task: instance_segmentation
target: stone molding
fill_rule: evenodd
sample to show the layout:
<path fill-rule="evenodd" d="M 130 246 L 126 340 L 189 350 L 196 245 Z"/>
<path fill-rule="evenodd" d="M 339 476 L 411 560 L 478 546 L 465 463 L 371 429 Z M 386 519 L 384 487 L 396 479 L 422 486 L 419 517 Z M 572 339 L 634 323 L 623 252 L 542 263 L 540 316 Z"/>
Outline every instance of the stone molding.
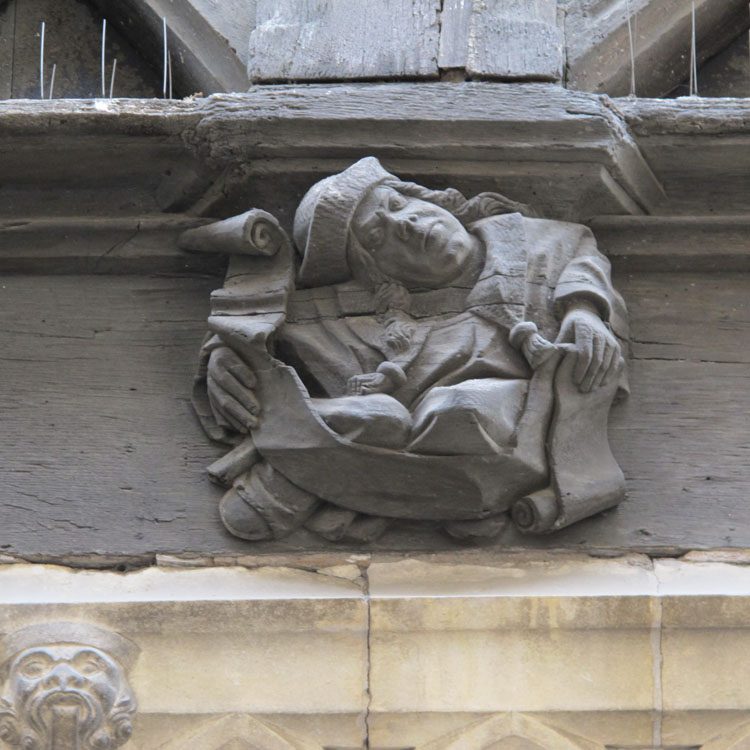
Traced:
<path fill-rule="evenodd" d="M 299 557 L 301 569 L 220 567 L 185 569 L 154 567 L 126 575 L 22 564 L 0 566 L 0 626 L 6 634 L 54 617 L 98 622 L 135 642 L 142 652 L 128 679 L 140 702 L 128 750 L 247 748 L 266 750 L 362 749 L 368 736 L 370 749 L 503 750 L 520 747 L 566 750 L 702 746 L 710 750 L 731 750 L 747 740 L 750 690 L 742 654 L 750 641 L 747 613 L 750 600 L 750 571 L 742 554 L 698 555 L 691 561 L 637 557 L 603 560 L 571 555 L 487 555 L 477 552 L 403 560 L 357 556 L 357 565 L 341 555 Z"/>
<path fill-rule="evenodd" d="M 235 714 L 224 717 L 208 719 L 173 740 L 159 746 L 158 750 L 224 750 L 228 748 L 235 750 L 324 750 L 321 746 L 290 732 L 270 725 L 252 716 L 245 714 Z"/>
<path fill-rule="evenodd" d="M 462 750 L 469 747 L 475 750 L 503 750 L 507 747 L 511 749 L 518 747 L 528 750 L 607 750 L 603 745 L 567 733 L 563 734 L 545 723 L 529 715 L 518 713 L 498 715 L 453 732 L 436 740 L 418 746 L 415 750 Z"/>
<path fill-rule="evenodd" d="M 122 100 L 31 102 L 12 100 L 0 103 L 0 131 L 3 135 L 1 174 L 8 190 L 3 213 L 6 220 L 41 210 L 26 198 L 31 154 L 46 169 L 34 172 L 36 189 L 52 193 L 53 186 L 67 189 L 54 195 L 56 215 L 80 215 L 80 204 L 93 196 L 115 216 L 122 210 L 120 192 L 150 205 L 149 210 L 189 211 L 198 215 L 230 215 L 246 209 L 256 184 L 276 191 L 292 205 L 318 176 L 342 169 L 354 159 L 372 152 L 392 170 L 440 188 L 450 181 L 469 194 L 493 185 L 495 189 L 535 205 L 547 217 L 578 221 L 600 214 L 679 213 L 705 213 L 707 199 L 714 213 L 738 213 L 745 210 L 741 178 L 747 172 L 748 100 L 615 100 L 541 84 L 426 84 L 263 86 L 243 95 L 219 95 L 190 102 Z M 395 99 L 401 103 L 397 110 L 383 108 Z M 119 178 L 102 183 L 102 175 Z"/>

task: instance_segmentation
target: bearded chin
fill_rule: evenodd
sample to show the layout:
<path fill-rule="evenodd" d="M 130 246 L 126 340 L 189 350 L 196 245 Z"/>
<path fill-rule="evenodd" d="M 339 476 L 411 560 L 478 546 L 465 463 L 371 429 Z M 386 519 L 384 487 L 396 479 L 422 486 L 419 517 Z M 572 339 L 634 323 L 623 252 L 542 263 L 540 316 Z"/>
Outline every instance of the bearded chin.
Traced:
<path fill-rule="evenodd" d="M 42 743 L 53 737 L 70 736 L 69 742 L 72 748 L 83 750 L 102 750 L 111 746 L 111 737 L 105 727 L 105 717 L 100 703 L 87 692 L 82 690 L 63 690 L 56 688 L 48 690 L 39 690 L 28 699 L 23 715 L 28 726 L 21 728 L 22 737 L 27 738 L 29 750 L 46 750 L 47 746 Z"/>

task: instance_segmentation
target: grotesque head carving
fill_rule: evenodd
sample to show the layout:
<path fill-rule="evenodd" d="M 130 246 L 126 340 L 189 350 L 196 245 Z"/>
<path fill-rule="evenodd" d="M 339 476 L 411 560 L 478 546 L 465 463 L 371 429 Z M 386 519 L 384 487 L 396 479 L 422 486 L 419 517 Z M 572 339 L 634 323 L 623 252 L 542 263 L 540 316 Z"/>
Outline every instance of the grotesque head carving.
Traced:
<path fill-rule="evenodd" d="M 76 623 L 49 623 L 23 629 L 4 638 L 7 657 L 2 669 L 5 686 L 0 712 L 0 737 L 12 747 L 24 750 L 79 750 L 108 750 L 118 747 L 128 740 L 132 732 L 132 718 L 137 704 L 127 680 L 126 669 L 134 662 L 138 647 L 120 636 L 93 626 Z"/>

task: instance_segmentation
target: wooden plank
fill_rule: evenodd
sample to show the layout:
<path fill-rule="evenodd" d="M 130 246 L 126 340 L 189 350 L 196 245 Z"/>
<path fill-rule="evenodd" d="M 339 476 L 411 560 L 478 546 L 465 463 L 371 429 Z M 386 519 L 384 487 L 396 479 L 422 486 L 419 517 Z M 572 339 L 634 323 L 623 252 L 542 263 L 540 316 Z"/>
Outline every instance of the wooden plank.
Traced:
<path fill-rule="evenodd" d="M 439 69 L 466 69 L 468 61 L 468 52 L 469 36 L 474 5 L 473 0 L 444 0 L 441 15 L 441 22 L 438 63 Z"/>
<path fill-rule="evenodd" d="M 562 35 L 557 25 L 557 0 L 537 0 L 533 3 L 526 0 L 486 0 L 480 3 L 475 2 L 470 24 L 468 39 L 467 74 L 474 76 L 512 80 L 539 80 L 558 81 L 562 73 Z"/>
<path fill-rule="evenodd" d="M 292 550 L 340 549 L 302 532 L 282 543 L 251 545 L 229 536 L 222 528 L 215 505 L 221 492 L 205 480 L 204 467 L 223 452 L 203 437 L 188 399 L 198 348 L 204 333 L 209 294 L 217 280 L 194 278 L 5 276 L 0 292 L 2 389 L 0 407 L 4 428 L 0 448 L 0 499 L 4 552 L 38 559 L 62 556 L 80 560 L 140 558 L 158 553 L 201 555 L 274 554 Z M 748 366 L 750 362 L 750 274 L 620 273 L 614 279 L 630 307 L 632 327 L 631 396 L 613 410 L 610 429 L 613 449 L 627 477 L 629 497 L 617 510 L 583 522 L 550 537 L 528 538 L 509 531 L 491 549 L 562 549 L 614 553 L 629 548 L 642 551 L 673 552 L 691 548 L 750 547 L 750 506 L 746 503 L 747 466 L 750 459 Z M 379 550 L 457 549 L 438 529 L 404 525 L 378 542 Z"/>
<path fill-rule="evenodd" d="M 248 69 L 251 80 L 255 82 L 337 80 L 410 77 L 436 77 L 438 73 L 438 53 L 440 0 L 381 0 L 376 3 L 364 3 L 359 0 L 258 0 L 256 12 L 257 24 L 251 35 Z"/>
<path fill-rule="evenodd" d="M 750 456 L 748 366 L 750 359 L 750 274 L 661 273 L 615 274 L 615 284 L 625 297 L 631 316 L 632 349 L 629 364 L 631 396 L 613 410 L 610 422 L 610 437 L 613 450 L 626 476 L 628 498 L 618 509 L 560 532 L 555 541 L 567 548 L 592 549 L 634 548 L 651 551 L 719 547 L 747 547 L 750 542 L 750 507 L 747 503 L 747 466 Z M 508 543 L 542 547 L 554 541 L 508 539 Z"/>
<path fill-rule="evenodd" d="M 216 216 L 244 212 L 250 172 L 280 177 L 280 196 L 288 192 L 284 179 L 296 188 L 295 175 L 310 172 L 305 189 L 320 176 L 343 168 L 362 156 L 375 155 L 405 173 L 418 163 L 444 185 L 473 169 L 479 191 L 495 184 L 501 193 L 517 189 L 525 195 L 544 195 L 539 208 L 554 217 L 577 219 L 599 213 L 635 213 L 653 210 L 663 199 L 661 187 L 618 114 L 596 96 L 567 91 L 551 84 L 537 84 L 435 83 L 427 87 L 416 84 L 391 84 L 344 86 L 259 86 L 246 95 L 221 95 L 195 102 L 120 101 L 30 103 L 13 101 L 0 103 L 0 174 L 5 191 L 20 183 L 39 191 L 49 184 L 50 199 L 58 200 L 87 186 L 105 192 L 127 188 L 144 194 L 131 212 L 149 212 L 160 182 L 184 159 L 205 182 L 184 189 L 196 199 L 209 176 L 225 175 L 226 183 L 215 186 L 214 195 L 228 198 Z M 20 196 L 13 196 L 12 204 L 2 211 L 21 217 L 29 212 Z M 275 210 L 265 195 L 260 206 Z M 96 208 L 102 199 L 87 201 Z M 80 213 L 80 208 L 66 208 L 67 212 Z"/>
<path fill-rule="evenodd" d="M 249 40 L 250 33 L 255 26 L 256 18 L 256 0 L 192 0 L 192 4 L 201 14 L 222 36 L 226 38 L 230 46 L 245 66 L 247 65 Z"/>
<path fill-rule="evenodd" d="M 750 97 L 750 54 L 748 34 L 744 33 L 721 52 L 706 62 L 698 71 L 698 86 L 701 97 L 727 97 L 746 98 Z M 687 90 L 678 92 L 688 94 Z"/>
<path fill-rule="evenodd" d="M 4 428 L 0 443 L 1 463 L 3 550 L 32 554 L 63 555 L 76 552 L 137 554 L 157 547 L 190 548 L 233 547 L 225 542 L 212 506 L 216 497 L 202 470 L 219 452 L 205 440 L 188 402 L 197 349 L 204 334 L 209 294 L 215 280 L 132 277 L 14 277 L 4 278 L 2 292 L 2 390 L 0 406 Z"/>

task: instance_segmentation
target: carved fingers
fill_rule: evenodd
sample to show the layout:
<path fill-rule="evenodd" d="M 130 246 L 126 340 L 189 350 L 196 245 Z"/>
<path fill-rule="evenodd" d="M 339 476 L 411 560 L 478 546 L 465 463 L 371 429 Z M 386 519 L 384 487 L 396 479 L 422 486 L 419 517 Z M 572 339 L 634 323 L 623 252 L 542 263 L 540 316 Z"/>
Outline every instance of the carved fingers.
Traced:
<path fill-rule="evenodd" d="M 576 360 L 573 372 L 573 380 L 581 392 L 586 393 L 608 382 L 620 370 L 624 363 L 621 354 L 621 348 L 615 337 L 597 315 L 586 309 L 574 309 L 567 314 L 561 327 L 558 342 L 572 342 Z"/>
<path fill-rule="evenodd" d="M 351 377 L 348 381 L 347 386 L 347 395 L 366 395 L 378 393 L 388 393 L 391 389 L 390 377 L 380 372 L 375 372 Z"/>
<path fill-rule="evenodd" d="M 366 395 L 378 393 L 390 394 L 405 384 L 407 377 L 403 369 L 395 363 L 390 361 L 383 361 L 378 367 L 376 372 L 354 376 L 349 379 L 347 386 L 347 395 Z"/>
<path fill-rule="evenodd" d="M 260 405 L 254 391 L 256 383 L 255 375 L 230 347 L 218 347 L 210 353 L 207 372 L 207 386 L 209 402 L 216 420 L 218 424 L 241 433 L 246 433 L 257 426 L 260 412 Z"/>

